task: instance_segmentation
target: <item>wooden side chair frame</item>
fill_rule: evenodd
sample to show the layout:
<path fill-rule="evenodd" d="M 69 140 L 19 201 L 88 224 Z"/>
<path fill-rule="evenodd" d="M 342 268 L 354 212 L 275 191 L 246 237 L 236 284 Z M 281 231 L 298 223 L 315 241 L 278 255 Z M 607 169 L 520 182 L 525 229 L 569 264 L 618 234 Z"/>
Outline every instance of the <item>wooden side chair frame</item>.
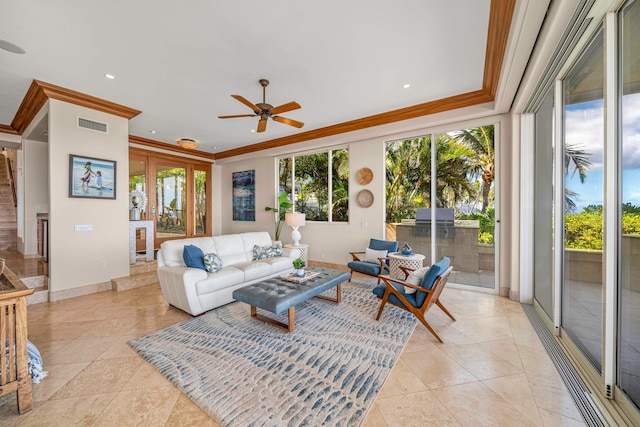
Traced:
<path fill-rule="evenodd" d="M 382 275 L 378 277 L 384 282 L 386 287 L 376 319 L 379 320 L 386 304 L 389 303 L 414 314 L 418 319 L 435 337 L 440 343 L 444 343 L 442 339 L 425 319 L 426 313 L 434 303 L 450 318 L 455 321 L 454 317 L 439 300 L 439 298 L 447 282 L 453 268 L 451 265 L 446 271 L 437 277 L 433 287 L 430 290 L 422 287 L 411 284 L 399 279 L 393 278 L 387 275 Z M 407 301 L 403 294 L 394 287 L 392 283 L 416 289 L 419 292 L 425 292 L 428 294 L 424 302 L 421 307 L 415 307 Z M 391 294 L 395 295 L 403 305 L 398 305 L 388 300 Z M 405 267 L 400 267 L 405 274 L 405 280 L 411 270 Z"/>

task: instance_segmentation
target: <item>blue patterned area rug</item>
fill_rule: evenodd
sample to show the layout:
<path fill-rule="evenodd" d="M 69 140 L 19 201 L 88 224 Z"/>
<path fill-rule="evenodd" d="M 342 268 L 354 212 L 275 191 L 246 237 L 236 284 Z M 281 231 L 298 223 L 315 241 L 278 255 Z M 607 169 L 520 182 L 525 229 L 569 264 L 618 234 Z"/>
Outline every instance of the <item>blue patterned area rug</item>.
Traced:
<path fill-rule="evenodd" d="M 357 426 L 361 424 L 415 327 L 415 316 L 388 304 L 379 322 L 375 320 L 380 301 L 371 293 L 371 283 L 353 281 L 342 285 L 343 301 L 339 304 L 315 298 L 296 306 L 296 330 L 291 334 L 251 318 L 248 305 L 237 302 L 215 309 L 202 316 L 191 319 L 129 342 L 130 346 L 222 426 Z M 286 312 L 275 318 L 286 323 Z M 336 295 L 334 288 L 325 293 Z"/>

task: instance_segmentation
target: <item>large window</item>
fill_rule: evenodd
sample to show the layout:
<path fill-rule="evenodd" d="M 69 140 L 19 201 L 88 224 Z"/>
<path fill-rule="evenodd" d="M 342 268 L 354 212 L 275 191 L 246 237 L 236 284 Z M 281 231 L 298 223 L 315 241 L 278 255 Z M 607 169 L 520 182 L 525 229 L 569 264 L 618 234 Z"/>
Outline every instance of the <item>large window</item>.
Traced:
<path fill-rule="evenodd" d="M 348 190 L 349 172 L 349 151 L 345 148 L 304 155 L 287 157 L 279 159 L 279 192 L 285 191 L 294 202 L 295 212 L 306 213 L 306 221 L 348 222 L 349 218 Z"/>

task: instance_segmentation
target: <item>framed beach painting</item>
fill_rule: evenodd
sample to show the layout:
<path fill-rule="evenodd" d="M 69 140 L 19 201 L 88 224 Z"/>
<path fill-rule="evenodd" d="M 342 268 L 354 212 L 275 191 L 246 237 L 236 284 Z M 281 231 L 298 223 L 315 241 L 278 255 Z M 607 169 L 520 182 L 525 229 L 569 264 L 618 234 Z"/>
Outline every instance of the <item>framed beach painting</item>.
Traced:
<path fill-rule="evenodd" d="M 233 209 L 233 221 L 255 221 L 255 170 L 249 170 L 245 171 L 232 173 L 233 197 L 232 203 Z"/>
<path fill-rule="evenodd" d="M 116 161 L 95 158 L 70 154 L 69 169 L 69 197 L 108 199 L 116 199 Z"/>

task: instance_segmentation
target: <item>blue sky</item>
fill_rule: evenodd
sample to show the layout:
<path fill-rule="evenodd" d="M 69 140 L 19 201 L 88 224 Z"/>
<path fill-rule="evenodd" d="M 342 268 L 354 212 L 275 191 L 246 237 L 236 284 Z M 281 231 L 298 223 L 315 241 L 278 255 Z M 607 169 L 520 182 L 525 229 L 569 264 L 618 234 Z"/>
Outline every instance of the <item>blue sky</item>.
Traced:
<path fill-rule="evenodd" d="M 584 183 L 580 183 L 578 174 L 573 174 L 573 164 L 569 168 L 569 173 L 565 179 L 566 187 L 574 191 L 580 195 L 580 199 L 575 200 L 578 213 L 584 207 L 591 204 L 602 205 L 604 196 L 603 189 L 603 145 L 604 137 L 603 100 L 570 105 L 566 108 L 565 143 L 587 152 L 592 165 Z M 623 186 L 622 190 L 623 202 L 628 202 L 640 207 L 640 94 L 631 94 L 623 97 Z"/>

